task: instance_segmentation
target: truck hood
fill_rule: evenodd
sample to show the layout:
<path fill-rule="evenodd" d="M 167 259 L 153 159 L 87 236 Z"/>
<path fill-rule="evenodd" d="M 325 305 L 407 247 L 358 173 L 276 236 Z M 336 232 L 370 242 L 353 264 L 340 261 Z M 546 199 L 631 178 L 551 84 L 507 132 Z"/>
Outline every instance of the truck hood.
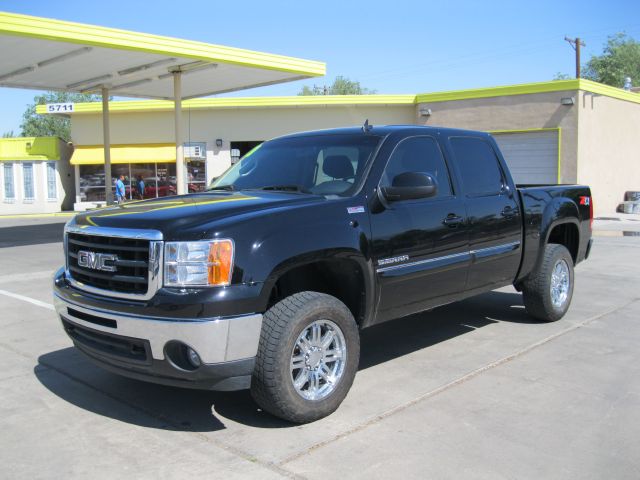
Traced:
<path fill-rule="evenodd" d="M 78 214 L 74 220 L 77 225 L 123 228 L 160 230 L 171 238 L 173 232 L 184 232 L 198 230 L 204 234 L 212 223 L 226 218 L 244 216 L 255 213 L 266 214 L 272 209 L 290 208 L 307 204 L 315 204 L 326 201 L 324 197 L 297 193 L 268 191 L 222 192 L 217 191 L 189 195 L 165 197 L 157 199 L 131 202 L 119 205 Z"/>

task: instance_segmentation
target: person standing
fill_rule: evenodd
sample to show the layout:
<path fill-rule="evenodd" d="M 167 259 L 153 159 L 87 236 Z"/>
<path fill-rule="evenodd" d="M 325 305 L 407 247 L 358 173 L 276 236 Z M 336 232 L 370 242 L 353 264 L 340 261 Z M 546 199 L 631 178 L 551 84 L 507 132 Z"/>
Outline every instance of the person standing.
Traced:
<path fill-rule="evenodd" d="M 116 197 L 116 204 L 120 204 L 124 203 L 125 199 L 125 188 L 124 181 L 125 177 L 124 175 L 120 175 L 116 182 L 116 193 L 115 191 Z"/>
<path fill-rule="evenodd" d="M 145 184 L 141 175 L 139 175 L 137 181 L 137 195 L 139 200 L 143 200 L 144 198 Z"/>

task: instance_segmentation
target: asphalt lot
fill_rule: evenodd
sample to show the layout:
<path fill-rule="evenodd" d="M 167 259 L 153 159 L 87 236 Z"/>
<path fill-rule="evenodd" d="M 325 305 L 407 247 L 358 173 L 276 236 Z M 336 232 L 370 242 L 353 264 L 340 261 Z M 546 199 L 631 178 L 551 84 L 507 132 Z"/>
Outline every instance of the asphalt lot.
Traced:
<path fill-rule="evenodd" d="M 524 312 L 520 295 L 508 288 L 367 330 L 362 334 L 362 360 L 353 388 L 341 408 L 330 417 L 306 426 L 292 426 L 258 410 L 247 392 L 223 393 L 183 390 L 124 379 L 96 368 L 73 349 L 51 308 L 50 275 L 63 261 L 59 238 L 65 218 L 0 219 L 0 326 L 0 478 L 123 478 L 275 478 L 279 477 L 330 478 L 396 478 L 639 479 L 640 475 L 640 240 L 640 222 L 601 221 L 591 259 L 576 268 L 576 285 L 572 306 L 564 320 L 550 324 L 533 323 Z"/>

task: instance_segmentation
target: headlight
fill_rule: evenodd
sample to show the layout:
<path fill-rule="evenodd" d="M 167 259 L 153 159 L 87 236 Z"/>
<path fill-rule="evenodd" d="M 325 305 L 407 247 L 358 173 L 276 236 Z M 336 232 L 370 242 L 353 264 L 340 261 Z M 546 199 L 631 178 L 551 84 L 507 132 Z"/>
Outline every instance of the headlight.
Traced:
<path fill-rule="evenodd" d="M 186 242 L 165 242 L 164 269 L 164 285 L 171 287 L 194 286 L 226 286 L 230 284 L 233 266 L 233 259 L 234 249 L 232 240 L 228 239 L 221 240 Z"/>

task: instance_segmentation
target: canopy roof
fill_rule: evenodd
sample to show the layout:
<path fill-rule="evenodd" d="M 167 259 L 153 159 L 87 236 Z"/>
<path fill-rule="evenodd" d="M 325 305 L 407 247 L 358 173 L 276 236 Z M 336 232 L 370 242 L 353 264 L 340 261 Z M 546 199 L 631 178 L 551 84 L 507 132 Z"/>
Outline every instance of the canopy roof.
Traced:
<path fill-rule="evenodd" d="M 94 92 L 106 85 L 114 95 L 146 98 L 173 99 L 172 70 L 182 71 L 182 97 L 186 99 L 325 75 L 325 63 L 199 42 L 11 13 L 0 12 L 0 50 L 6 53 L 0 66 L 0 86 L 20 88 L 82 92 Z"/>

